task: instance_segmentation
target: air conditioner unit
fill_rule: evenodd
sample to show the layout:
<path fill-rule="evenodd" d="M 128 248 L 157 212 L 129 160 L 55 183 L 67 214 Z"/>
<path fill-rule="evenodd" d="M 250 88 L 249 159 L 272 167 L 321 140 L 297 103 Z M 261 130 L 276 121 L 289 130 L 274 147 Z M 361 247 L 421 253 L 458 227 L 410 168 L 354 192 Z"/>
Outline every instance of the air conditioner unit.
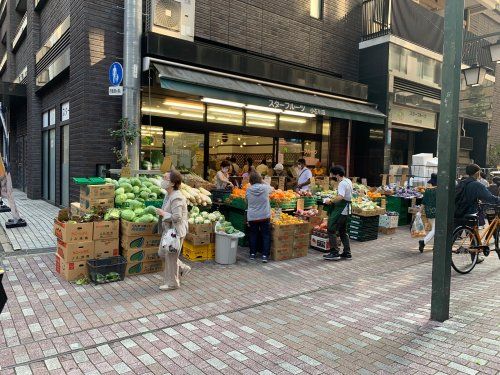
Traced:
<path fill-rule="evenodd" d="M 462 150 L 473 151 L 473 143 L 474 139 L 471 137 L 460 136 L 460 149 Z"/>
<path fill-rule="evenodd" d="M 150 0 L 150 19 L 149 25 L 152 32 L 190 41 L 194 41 L 195 0 Z"/>

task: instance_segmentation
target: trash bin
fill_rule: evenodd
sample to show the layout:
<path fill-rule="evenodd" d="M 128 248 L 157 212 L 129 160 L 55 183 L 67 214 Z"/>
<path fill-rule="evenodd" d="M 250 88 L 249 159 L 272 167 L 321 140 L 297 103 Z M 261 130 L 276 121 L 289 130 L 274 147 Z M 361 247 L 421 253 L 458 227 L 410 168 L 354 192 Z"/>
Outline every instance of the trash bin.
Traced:
<path fill-rule="evenodd" d="M 242 233 L 238 235 L 232 235 L 220 233 L 216 233 L 216 240 L 215 259 L 215 263 L 227 265 L 236 263 L 237 250 L 238 246 L 238 241 Z"/>

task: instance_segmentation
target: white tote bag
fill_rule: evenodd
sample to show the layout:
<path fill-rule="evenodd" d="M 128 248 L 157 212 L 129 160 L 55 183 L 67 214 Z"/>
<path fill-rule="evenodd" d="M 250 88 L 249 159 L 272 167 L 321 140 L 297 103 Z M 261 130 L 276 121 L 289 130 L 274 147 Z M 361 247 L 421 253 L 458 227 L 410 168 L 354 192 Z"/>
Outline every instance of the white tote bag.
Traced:
<path fill-rule="evenodd" d="M 173 228 L 163 233 L 160 243 L 158 254 L 161 258 L 165 258 L 167 253 L 173 253 L 181 251 L 181 245 L 180 240 L 174 228 Z"/>

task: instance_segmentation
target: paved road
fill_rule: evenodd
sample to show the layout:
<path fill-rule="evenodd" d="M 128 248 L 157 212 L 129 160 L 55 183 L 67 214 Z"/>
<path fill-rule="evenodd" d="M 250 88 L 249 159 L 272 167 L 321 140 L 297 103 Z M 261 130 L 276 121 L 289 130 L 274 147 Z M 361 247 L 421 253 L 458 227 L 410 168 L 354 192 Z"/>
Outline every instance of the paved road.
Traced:
<path fill-rule="evenodd" d="M 0 364 L 3 374 L 126 374 L 338 374 L 400 373 L 405 374 L 497 374 L 500 370 L 500 299 L 497 286 L 500 281 L 500 260 L 490 257 L 468 276 L 452 275 L 452 319 L 443 324 L 429 321 L 431 265 L 432 253 L 419 254 L 406 230 L 400 230 L 396 236 L 385 236 L 374 242 L 354 244 L 352 262 L 328 263 L 321 260 L 321 254 L 312 251 L 307 258 L 264 264 L 241 261 L 235 266 L 219 266 L 211 263 L 195 265 L 193 271 L 183 282 L 182 289 L 172 292 L 160 292 L 157 288 L 160 282 L 159 275 L 135 276 L 121 282 L 99 287 L 92 286 L 78 287 L 59 280 L 53 271 L 53 254 L 9 257 L 11 269 L 5 282 L 10 299 L 7 311 L 0 315 Z"/>

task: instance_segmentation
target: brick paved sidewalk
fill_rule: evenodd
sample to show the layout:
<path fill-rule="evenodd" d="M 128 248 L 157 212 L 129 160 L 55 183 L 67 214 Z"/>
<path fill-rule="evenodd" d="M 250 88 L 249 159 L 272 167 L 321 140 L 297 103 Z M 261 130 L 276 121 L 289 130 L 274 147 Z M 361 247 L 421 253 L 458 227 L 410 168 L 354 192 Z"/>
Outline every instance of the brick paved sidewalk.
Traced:
<path fill-rule="evenodd" d="M 385 236 L 374 242 L 353 244 L 354 261 L 330 263 L 322 261 L 320 253 L 312 252 L 305 258 L 265 265 L 243 261 L 231 266 L 221 266 L 210 263 L 193 265 L 193 272 L 184 280 L 181 290 L 161 293 L 157 288 L 160 282 L 159 275 L 136 276 L 110 285 L 79 287 L 59 280 L 53 271 L 53 255 L 28 255 L 8 258 L 12 269 L 4 282 L 9 298 L 8 308 L 0 317 L 0 364 L 3 374 L 220 374 L 359 374 L 382 373 L 427 374 L 497 374 L 500 370 L 500 300 L 496 286 L 500 282 L 499 261 L 491 256 L 468 276 L 453 274 L 452 319 L 443 324 L 428 321 L 432 253 L 418 253 L 406 230 L 401 230 L 394 236 Z"/>
<path fill-rule="evenodd" d="M 3 225 L 0 229 L 0 243 L 2 247 L 1 251 L 9 252 L 21 250 L 23 251 L 56 248 L 56 240 L 53 234 L 53 221 L 60 209 L 42 200 L 31 200 L 27 198 L 26 194 L 20 191 L 15 191 L 14 194 L 16 204 L 22 218 L 26 220 L 28 224 L 26 227 L 18 228 L 6 229 L 5 222 L 13 216 L 9 213 L 0 213 L 0 221 Z"/>

